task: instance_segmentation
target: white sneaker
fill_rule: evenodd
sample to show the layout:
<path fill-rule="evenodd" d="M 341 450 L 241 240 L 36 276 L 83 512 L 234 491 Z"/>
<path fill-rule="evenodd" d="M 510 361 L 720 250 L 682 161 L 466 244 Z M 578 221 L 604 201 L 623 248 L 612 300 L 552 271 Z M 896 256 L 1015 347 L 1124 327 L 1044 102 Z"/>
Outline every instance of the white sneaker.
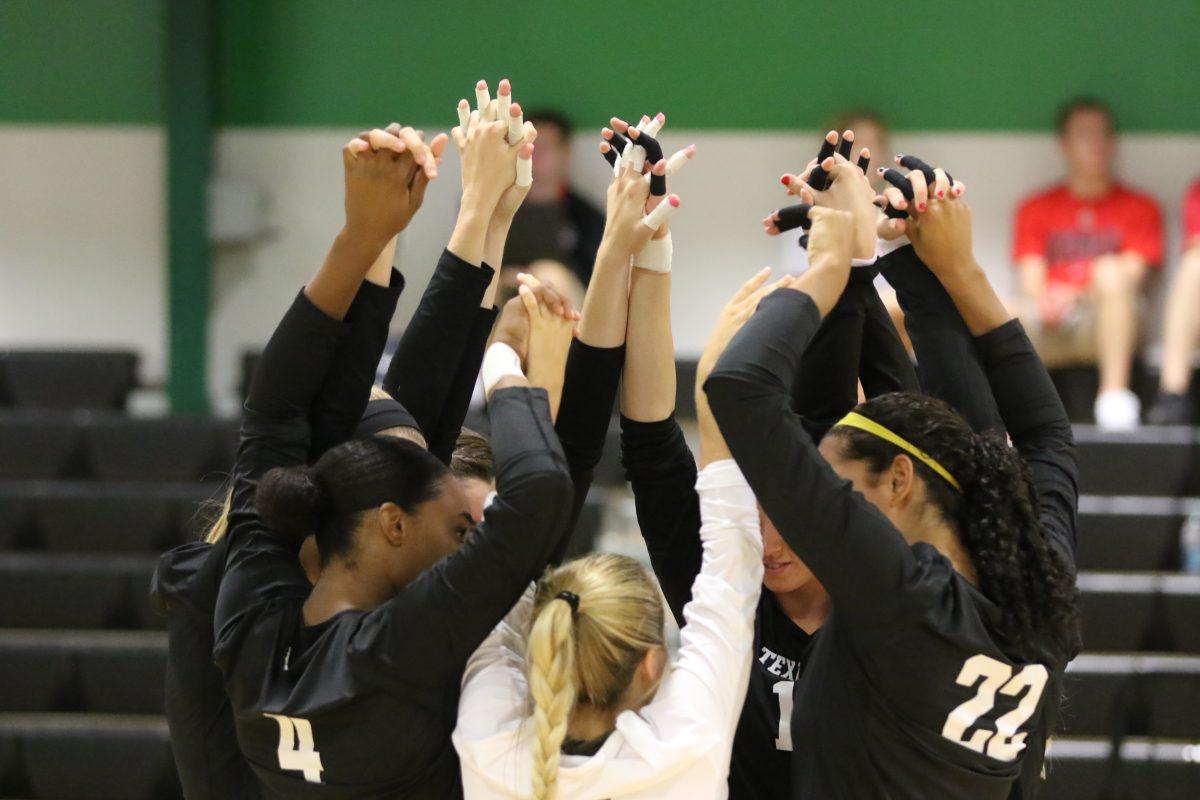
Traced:
<path fill-rule="evenodd" d="M 1127 389 L 1104 391 L 1097 396 L 1094 407 L 1094 413 L 1097 426 L 1105 431 L 1130 431 L 1138 428 L 1140 417 L 1140 401 L 1134 393 Z"/>

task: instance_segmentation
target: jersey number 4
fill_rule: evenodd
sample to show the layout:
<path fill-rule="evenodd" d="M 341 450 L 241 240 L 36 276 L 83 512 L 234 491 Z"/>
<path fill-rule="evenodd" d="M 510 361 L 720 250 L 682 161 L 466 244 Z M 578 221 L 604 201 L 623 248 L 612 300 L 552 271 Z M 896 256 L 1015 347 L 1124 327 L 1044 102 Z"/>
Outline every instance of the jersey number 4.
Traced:
<path fill-rule="evenodd" d="M 319 754 L 315 749 L 315 743 L 311 724 L 308 720 L 272 714 L 263 715 L 275 720 L 280 729 L 280 739 L 278 749 L 279 766 L 281 770 L 293 770 L 302 771 L 306 782 L 321 783 L 321 775 L 323 768 Z"/>
<path fill-rule="evenodd" d="M 944 737 L 960 745 L 998 760 L 1011 761 L 1016 759 L 1025 746 L 1026 733 L 1017 733 L 1018 729 L 1027 722 L 1036 710 L 1048 678 L 1048 670 L 1040 664 L 1028 664 L 1014 675 L 1012 666 L 982 654 L 978 654 L 966 660 L 957 678 L 957 684 L 972 688 L 978 683 L 974 697 L 955 708 L 947 717 L 942 732 Z M 964 738 L 968 731 L 976 725 L 979 719 L 994 708 L 997 694 L 1014 698 L 1025 692 L 1015 709 L 995 719 L 995 731 L 980 726 L 968 738 Z"/>

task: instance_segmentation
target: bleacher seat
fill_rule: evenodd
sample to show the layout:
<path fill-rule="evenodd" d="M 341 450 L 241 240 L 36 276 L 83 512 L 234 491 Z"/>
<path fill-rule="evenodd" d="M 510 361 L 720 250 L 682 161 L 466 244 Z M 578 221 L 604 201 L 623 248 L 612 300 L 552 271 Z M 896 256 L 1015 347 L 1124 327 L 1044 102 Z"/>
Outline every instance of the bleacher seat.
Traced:
<path fill-rule="evenodd" d="M 11 351 L 0 354 L 0 369 L 4 374 L 5 393 L 15 407 L 54 409 L 72 409 L 76 408 L 124 410 L 130 391 L 137 386 L 138 356 L 129 351 L 87 350 L 48 350 L 44 351 Z"/>
<path fill-rule="evenodd" d="M 1200 745 L 1188 742 L 1176 742 L 1135 739 L 1122 741 L 1116 751 L 1119 757 L 1114 759 L 1114 745 L 1107 739 L 1063 737 L 1053 741 L 1046 769 L 1047 777 L 1045 789 L 1039 796 L 1045 800 L 1192 800 L 1200 795 Z"/>
<path fill-rule="evenodd" d="M 36 527 L 33 499 L 28 493 L 29 482 L 16 482 L 0 481 L 0 549 L 10 549 L 27 547 L 36 536 Z"/>
<path fill-rule="evenodd" d="M 62 711 L 78 710 L 81 705 L 81 694 L 74 682 L 75 671 L 73 653 L 67 648 L 54 646 L 63 634 L 59 632 L 12 630 L 0 630 L 0 673 L 6 677 L 0 684 L 0 713 Z"/>
<path fill-rule="evenodd" d="M 227 473 L 232 465 L 219 450 L 219 438 L 227 442 L 231 422 L 207 418 L 175 417 L 136 419 L 118 416 L 106 416 L 95 418 L 85 431 L 85 447 L 96 476 L 102 480 L 117 481 L 194 481 Z"/>
<path fill-rule="evenodd" d="M 151 609 L 147 598 L 150 578 L 156 561 L 154 556 L 90 556 L 8 552 L 0 554 L 0 627 L 90 629 L 94 628 L 133 629 L 163 626 Z"/>
<path fill-rule="evenodd" d="M 1092 495 L 1191 497 L 1200 496 L 1200 438 L 1196 429 L 1180 427 L 1147 427 L 1128 433 L 1103 432 L 1090 426 L 1075 426 L 1075 433 L 1078 449 L 1080 493 Z"/>
<path fill-rule="evenodd" d="M 79 415 L 66 412 L 49 412 L 9 411 L 0 414 L 0 479 L 52 479 L 66 477 L 74 468 L 80 444 Z"/>
<path fill-rule="evenodd" d="M 0 754 L 4 759 L 0 766 L 0 794 L 5 797 L 26 797 L 50 800 L 132 800 L 175 800 L 181 797 L 181 789 L 175 775 L 165 721 L 160 717 L 71 714 L 0 714 Z"/>
<path fill-rule="evenodd" d="M 1083 572 L 1079 574 L 1084 648 L 1094 651 L 1151 651 L 1200 653 L 1200 626 L 1195 621 L 1200 618 L 1200 577 L 1165 573 L 1111 573 Z"/>
<path fill-rule="evenodd" d="M 1093 735 L 1156 736 L 1200 740 L 1200 657 L 1173 655 L 1090 654 L 1084 653 L 1068 667 L 1067 700 L 1064 712 L 1064 729 L 1072 735 Z"/>
<path fill-rule="evenodd" d="M 1194 510 L 1189 503 L 1172 498 L 1150 497 L 1107 497 L 1087 495 L 1080 498 L 1078 537 L 1078 566 L 1084 570 L 1177 570 L 1180 565 L 1179 532 L 1185 520 L 1185 514 Z"/>

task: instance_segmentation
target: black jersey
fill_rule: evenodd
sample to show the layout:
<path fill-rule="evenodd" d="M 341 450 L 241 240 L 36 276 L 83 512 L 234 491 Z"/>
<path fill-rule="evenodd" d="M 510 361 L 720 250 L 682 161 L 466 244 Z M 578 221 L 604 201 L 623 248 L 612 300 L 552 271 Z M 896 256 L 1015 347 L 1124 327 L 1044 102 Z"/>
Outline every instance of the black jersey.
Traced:
<path fill-rule="evenodd" d="M 267 345 L 247 402 L 233 488 L 226 559 L 216 604 L 214 655 L 232 705 L 239 744 L 269 798 L 452 797 L 461 793 L 457 761 L 449 736 L 455 724 L 458 689 L 466 659 L 543 568 L 565 525 L 570 503 L 570 486 L 562 453 L 553 432 L 545 391 L 525 388 L 499 389 L 491 398 L 498 491 L 475 535 L 456 553 L 435 564 L 375 611 L 345 611 L 316 626 L 304 626 L 301 608 L 311 589 L 297 560 L 299 542 L 276 537 L 262 525 L 253 504 L 257 482 L 271 467 L 304 464 L 309 446 L 308 412 L 331 363 L 343 327 L 319 312 L 301 294 Z"/>
<path fill-rule="evenodd" d="M 768 296 L 727 348 L 705 386 L 713 412 L 734 455 L 765 510 L 788 543 L 826 587 L 834 608 L 816 640 L 795 691 L 791 731 L 794 743 L 793 795 L 800 798 L 921 797 L 1006 798 L 1025 768 L 1025 757 L 1040 758 L 1040 745 L 1047 706 L 1057 700 L 1046 690 L 1052 673 L 1061 673 L 1072 652 L 1031 652 L 1028 644 L 1007 642 L 995 632 L 999 610 L 928 544 L 908 545 L 892 523 L 832 471 L 789 406 L 789 391 L 804 350 L 821 321 L 815 303 L 805 294 L 787 289 Z M 1001 414 L 1033 473 L 1048 535 L 1053 541 L 1074 540 L 1075 466 L 1070 429 L 1054 389 L 1018 323 L 1014 321 L 977 340 Z"/>

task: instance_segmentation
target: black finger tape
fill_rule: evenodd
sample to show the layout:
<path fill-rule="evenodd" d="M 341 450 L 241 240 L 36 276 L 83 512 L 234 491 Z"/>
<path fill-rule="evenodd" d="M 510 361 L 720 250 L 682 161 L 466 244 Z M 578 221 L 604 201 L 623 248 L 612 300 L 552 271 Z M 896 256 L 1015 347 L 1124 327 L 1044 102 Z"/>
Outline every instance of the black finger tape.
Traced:
<path fill-rule="evenodd" d="M 889 167 L 883 174 L 884 180 L 901 191 L 906 200 L 913 200 L 914 196 L 913 188 L 909 179 L 898 170 Z"/>
<path fill-rule="evenodd" d="M 809 215 L 812 205 L 803 203 L 789 206 L 779 209 L 776 213 L 777 222 L 776 227 L 782 232 L 798 228 L 809 229 L 811 225 Z"/>
<path fill-rule="evenodd" d="M 936 175 L 933 168 L 931 167 L 918 157 L 910 155 L 902 155 L 899 161 L 900 165 L 910 170 L 917 170 L 922 173 L 926 181 L 928 187 L 933 187 L 936 181 Z"/>

